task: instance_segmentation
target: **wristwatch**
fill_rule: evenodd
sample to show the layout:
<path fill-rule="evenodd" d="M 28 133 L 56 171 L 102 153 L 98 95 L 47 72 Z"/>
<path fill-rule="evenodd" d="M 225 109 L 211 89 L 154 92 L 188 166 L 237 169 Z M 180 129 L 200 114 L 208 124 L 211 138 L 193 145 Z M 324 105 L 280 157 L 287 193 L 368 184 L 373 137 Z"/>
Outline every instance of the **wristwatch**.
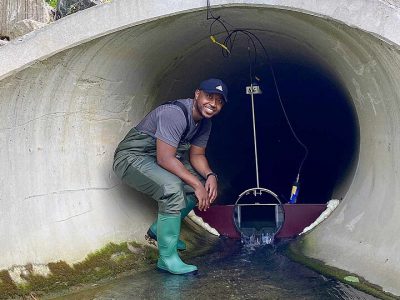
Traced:
<path fill-rule="evenodd" d="M 206 176 L 206 181 L 209 177 L 210 176 L 214 176 L 218 182 L 218 177 L 216 173 L 212 172 L 208 173 Z"/>

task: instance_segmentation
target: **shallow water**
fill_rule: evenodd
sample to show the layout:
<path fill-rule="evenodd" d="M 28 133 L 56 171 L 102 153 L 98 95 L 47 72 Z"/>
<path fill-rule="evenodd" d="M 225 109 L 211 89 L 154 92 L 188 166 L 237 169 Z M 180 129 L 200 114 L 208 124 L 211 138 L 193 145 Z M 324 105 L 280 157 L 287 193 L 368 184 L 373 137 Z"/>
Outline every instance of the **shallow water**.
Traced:
<path fill-rule="evenodd" d="M 155 270 L 157 269 L 115 280 L 107 284 L 74 294 L 58 298 L 59 300 L 86 299 L 108 300 L 115 299 L 377 299 L 333 279 L 327 278 L 299 264 L 292 261 L 282 254 L 283 245 L 246 246 L 235 240 L 221 239 L 211 253 L 203 256 L 189 259 L 185 262 L 197 265 L 199 269 L 198 274 L 184 276 L 172 275 Z"/>

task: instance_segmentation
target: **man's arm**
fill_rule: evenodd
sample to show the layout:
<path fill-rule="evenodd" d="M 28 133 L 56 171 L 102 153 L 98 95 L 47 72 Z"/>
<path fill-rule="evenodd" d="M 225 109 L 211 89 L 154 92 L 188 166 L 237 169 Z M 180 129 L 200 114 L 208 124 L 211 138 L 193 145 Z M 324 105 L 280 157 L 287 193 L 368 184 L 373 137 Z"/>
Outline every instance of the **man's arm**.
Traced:
<path fill-rule="evenodd" d="M 200 146 L 191 145 L 190 152 L 190 163 L 198 173 L 206 179 L 206 175 L 212 172 L 211 168 L 209 166 L 208 161 L 205 155 L 205 148 L 199 147 Z M 206 181 L 205 187 L 209 197 L 210 203 L 212 203 L 216 199 L 217 195 L 217 180 L 215 176 L 209 176 Z"/>
<path fill-rule="evenodd" d="M 159 139 L 158 138 L 156 142 L 157 156 L 157 163 L 163 168 L 177 176 L 194 189 L 197 198 L 199 202 L 198 206 L 200 210 L 205 210 L 209 207 L 210 203 L 209 196 L 205 188 L 202 184 L 197 177 L 190 173 L 184 166 L 176 157 L 176 148 L 166 143 Z"/>

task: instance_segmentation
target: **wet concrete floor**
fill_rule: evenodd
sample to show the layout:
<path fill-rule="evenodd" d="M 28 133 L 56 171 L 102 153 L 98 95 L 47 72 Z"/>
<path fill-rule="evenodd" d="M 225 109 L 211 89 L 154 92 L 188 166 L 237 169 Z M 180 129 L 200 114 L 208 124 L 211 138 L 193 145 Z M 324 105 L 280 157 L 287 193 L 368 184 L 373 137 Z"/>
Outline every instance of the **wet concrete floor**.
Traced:
<path fill-rule="evenodd" d="M 369 299 L 378 299 L 333 279 L 325 277 L 299 264 L 292 261 L 282 253 L 282 246 L 268 245 L 257 247 L 244 246 L 238 241 L 226 239 L 221 239 L 210 254 L 185 260 L 186 262 L 197 265 L 199 269 L 198 274 L 184 276 L 172 275 L 158 271 L 156 269 L 115 280 L 106 284 L 63 297 L 55 298 L 60 300 L 85 299 L 107 300 L 116 299 Z"/>

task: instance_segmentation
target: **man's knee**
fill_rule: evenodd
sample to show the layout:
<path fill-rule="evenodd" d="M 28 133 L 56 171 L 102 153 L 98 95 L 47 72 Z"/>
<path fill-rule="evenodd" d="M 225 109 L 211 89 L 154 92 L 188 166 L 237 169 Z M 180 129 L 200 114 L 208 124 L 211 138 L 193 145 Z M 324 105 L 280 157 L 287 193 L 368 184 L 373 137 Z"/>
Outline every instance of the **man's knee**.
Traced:
<path fill-rule="evenodd" d="M 180 212 L 186 206 L 185 199 L 184 186 L 182 181 L 177 181 L 175 182 L 170 182 L 162 185 L 161 188 L 160 195 L 158 200 L 159 208 L 159 212 L 162 213 L 175 214 Z"/>

